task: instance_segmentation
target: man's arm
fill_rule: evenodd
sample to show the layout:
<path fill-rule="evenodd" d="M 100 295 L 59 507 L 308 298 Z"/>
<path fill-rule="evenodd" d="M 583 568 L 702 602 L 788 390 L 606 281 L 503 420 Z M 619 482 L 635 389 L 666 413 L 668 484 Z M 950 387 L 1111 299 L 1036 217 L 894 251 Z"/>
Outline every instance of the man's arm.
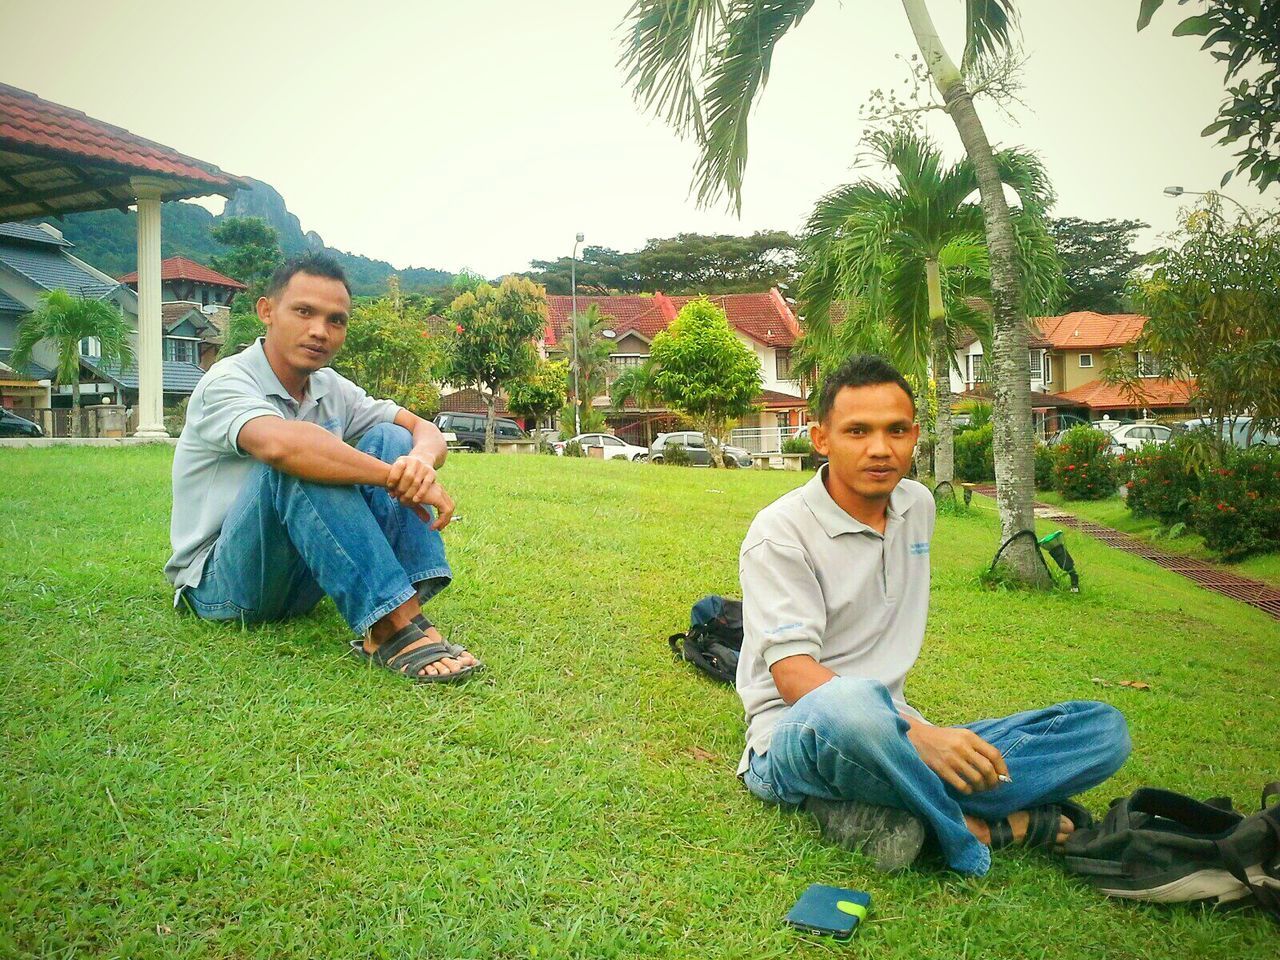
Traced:
<path fill-rule="evenodd" d="M 788 706 L 792 705 L 802 697 L 838 675 L 822 665 L 812 656 L 804 655 L 797 655 L 784 658 L 773 663 L 770 670 L 779 693 Z"/>

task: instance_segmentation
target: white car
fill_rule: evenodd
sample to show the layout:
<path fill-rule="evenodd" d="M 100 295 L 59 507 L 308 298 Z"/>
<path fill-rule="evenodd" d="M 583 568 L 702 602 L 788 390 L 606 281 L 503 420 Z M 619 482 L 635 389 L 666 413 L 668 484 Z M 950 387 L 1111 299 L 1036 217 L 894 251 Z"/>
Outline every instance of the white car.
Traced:
<path fill-rule="evenodd" d="M 648 451 L 645 447 L 629 444 L 617 437 L 609 434 L 593 433 L 577 435 L 568 441 L 556 443 L 557 454 L 562 454 L 566 443 L 577 442 L 586 454 L 590 456 L 589 447 L 603 447 L 603 460 L 624 459 L 636 462 L 644 461 L 648 455 Z"/>
<path fill-rule="evenodd" d="M 1168 441 L 1172 433 L 1172 428 L 1149 421 L 1141 422 L 1121 425 L 1112 431 L 1112 452 L 1117 454 L 1135 450 L 1148 443 L 1162 444 Z"/>

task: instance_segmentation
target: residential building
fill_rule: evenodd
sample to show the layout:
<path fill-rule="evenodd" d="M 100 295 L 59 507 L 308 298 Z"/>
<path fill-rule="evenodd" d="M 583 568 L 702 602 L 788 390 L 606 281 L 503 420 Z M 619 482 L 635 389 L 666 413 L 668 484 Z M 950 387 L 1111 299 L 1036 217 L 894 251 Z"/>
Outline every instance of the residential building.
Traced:
<path fill-rule="evenodd" d="M 38 307 L 42 295 L 58 288 L 80 297 L 108 301 L 116 305 L 136 332 L 138 303 L 135 291 L 70 253 L 74 246 L 49 224 L 0 223 L 0 363 L 11 376 L 0 377 L 6 384 L 29 380 L 34 386 L 0 385 L 0 405 L 10 408 L 70 407 L 72 388 L 70 384 L 52 385 L 58 355 L 51 343 L 38 344 L 29 365 L 24 370 L 14 370 L 9 364 L 21 318 Z M 91 338 L 81 342 L 81 402 L 114 402 L 133 407 L 138 397 L 137 370 L 122 370 L 102 362 L 98 343 Z M 169 406 L 190 395 L 203 372 L 196 361 L 167 360 L 163 366 L 163 399 Z M 165 344 L 166 354 L 175 353 L 174 345 Z M 180 334 L 176 340 L 185 344 L 187 340 Z M 186 348 L 177 348 L 186 356 Z"/>
<path fill-rule="evenodd" d="M 1046 435 L 1073 418 L 1092 420 L 1106 416 L 1115 419 L 1149 416 L 1177 420 L 1191 415 L 1190 395 L 1194 385 L 1191 381 L 1163 379 L 1153 360 L 1135 349 L 1147 318 L 1134 314 L 1103 315 L 1086 310 L 1059 316 L 1034 319 L 1028 357 L 1028 372 L 1032 395 L 1033 419 L 1038 432 Z M 988 379 L 983 345 L 971 334 L 962 339 L 956 351 L 957 368 L 950 371 L 953 394 L 984 396 Z M 1108 383 L 1102 377 L 1117 353 L 1136 363 L 1140 382 L 1135 389 Z"/>
<path fill-rule="evenodd" d="M 163 303 L 178 302 L 191 302 L 201 306 L 230 306 L 232 300 L 236 294 L 247 289 L 246 285 L 193 260 L 179 256 L 174 256 L 161 261 L 161 297 Z M 136 291 L 139 277 L 135 271 L 120 277 L 120 281 Z"/>

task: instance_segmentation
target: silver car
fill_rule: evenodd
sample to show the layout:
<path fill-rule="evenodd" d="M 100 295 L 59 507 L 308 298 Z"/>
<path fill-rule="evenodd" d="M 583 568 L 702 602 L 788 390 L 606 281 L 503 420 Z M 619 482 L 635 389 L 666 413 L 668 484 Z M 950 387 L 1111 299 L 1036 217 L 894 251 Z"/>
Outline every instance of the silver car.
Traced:
<path fill-rule="evenodd" d="M 683 431 L 670 433 L 660 433 L 655 439 L 649 450 L 649 461 L 656 463 L 664 462 L 666 446 L 679 445 L 685 449 L 692 466 L 710 466 L 711 458 L 702 433 L 695 431 Z M 753 465 L 750 452 L 742 448 L 724 444 L 722 448 L 726 468 L 749 468 Z"/>

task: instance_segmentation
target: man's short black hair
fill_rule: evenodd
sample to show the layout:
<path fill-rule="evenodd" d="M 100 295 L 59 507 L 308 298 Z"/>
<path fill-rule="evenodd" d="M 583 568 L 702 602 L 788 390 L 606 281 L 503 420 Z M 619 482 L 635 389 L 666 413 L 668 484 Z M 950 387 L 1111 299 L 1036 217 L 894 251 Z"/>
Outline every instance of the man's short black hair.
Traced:
<path fill-rule="evenodd" d="M 818 417 L 820 422 L 826 422 L 831 414 L 837 394 L 843 389 L 891 383 L 899 386 L 908 396 L 915 409 L 915 399 L 913 391 L 905 377 L 883 357 L 871 354 L 858 354 L 851 357 L 828 375 L 823 383 L 818 402 Z"/>
<path fill-rule="evenodd" d="M 310 253 L 305 255 L 289 259 L 274 271 L 268 283 L 265 295 L 270 298 L 275 298 L 286 288 L 289 282 L 295 275 L 300 273 L 340 281 L 344 286 L 351 297 L 351 288 L 343 269 L 335 259 L 325 253 Z"/>

